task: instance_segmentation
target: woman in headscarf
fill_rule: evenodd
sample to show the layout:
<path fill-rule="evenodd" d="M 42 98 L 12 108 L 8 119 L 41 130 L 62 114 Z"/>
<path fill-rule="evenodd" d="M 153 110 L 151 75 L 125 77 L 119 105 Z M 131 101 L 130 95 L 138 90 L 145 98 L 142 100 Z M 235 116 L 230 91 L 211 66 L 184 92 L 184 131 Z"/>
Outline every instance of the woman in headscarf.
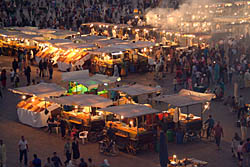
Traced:
<path fill-rule="evenodd" d="M 73 158 L 76 162 L 77 158 L 78 160 L 80 156 L 79 145 L 78 140 L 77 142 L 76 138 L 75 136 L 73 143 L 72 141 L 72 148 Z"/>

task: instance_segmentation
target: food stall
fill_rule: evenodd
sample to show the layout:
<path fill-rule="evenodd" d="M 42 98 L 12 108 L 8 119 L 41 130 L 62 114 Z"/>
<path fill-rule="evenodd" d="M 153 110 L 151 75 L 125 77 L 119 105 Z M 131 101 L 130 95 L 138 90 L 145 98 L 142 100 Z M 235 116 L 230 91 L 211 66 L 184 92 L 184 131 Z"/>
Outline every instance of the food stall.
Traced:
<path fill-rule="evenodd" d="M 114 67 L 114 65 L 118 65 L 122 63 L 123 61 L 125 49 L 113 46 L 109 46 L 107 47 L 96 49 L 90 52 L 92 58 L 91 61 L 91 66 L 90 71 L 93 73 L 99 73 L 109 75 L 113 75 Z"/>
<path fill-rule="evenodd" d="M 81 71 L 77 71 L 62 73 L 62 79 L 63 81 L 67 81 L 69 82 L 69 86 L 68 93 L 71 94 L 79 94 L 90 93 L 98 95 L 105 97 L 108 97 L 108 93 L 107 89 L 112 85 L 121 80 L 119 79 L 121 78 L 117 77 L 109 76 L 100 74 L 90 75 L 88 70 L 79 70 Z"/>
<path fill-rule="evenodd" d="M 32 49 L 36 49 L 36 47 L 33 40 L 34 37 L 38 37 L 38 35 L 31 35 L 25 34 L 19 31 L 14 31 L 2 29 L 0 29 L 0 42 L 1 52 L 2 54 L 7 56 L 12 55 L 17 55 L 17 51 L 20 49 L 24 50 L 25 49 L 29 50 Z"/>
<path fill-rule="evenodd" d="M 132 85 L 125 85 L 109 89 L 111 95 L 112 100 L 113 98 L 115 99 L 117 98 L 112 97 L 113 95 L 114 96 L 112 91 L 118 92 L 117 96 L 120 97 L 120 98 L 116 100 L 115 104 L 119 105 L 124 104 L 130 103 L 132 101 L 136 101 L 134 102 L 139 103 L 139 96 L 146 95 L 148 95 L 147 100 L 147 102 L 150 102 L 152 100 L 153 94 L 159 94 L 161 90 L 161 88 L 152 87 L 139 84 L 136 84 Z"/>
<path fill-rule="evenodd" d="M 52 98 L 46 99 L 50 102 L 52 102 L 58 104 L 62 106 L 62 114 L 65 119 L 70 123 L 78 128 L 79 131 L 84 130 L 84 131 L 88 131 L 88 139 L 93 142 L 97 140 L 97 137 L 98 133 L 101 133 L 105 125 L 105 122 L 102 113 L 98 112 L 98 110 L 97 109 L 106 107 L 114 104 L 113 103 L 112 101 L 106 98 L 97 95 L 87 94 L 82 94 L 80 95 L 76 95 L 64 96 L 57 98 Z"/>
<path fill-rule="evenodd" d="M 91 71 L 99 73 L 103 73 L 108 75 L 112 75 L 114 70 L 114 66 L 116 65 L 119 67 L 121 76 L 127 75 L 128 71 L 133 72 L 137 72 L 148 71 L 148 60 L 152 55 L 152 49 L 155 45 L 155 43 L 151 42 L 143 41 L 133 42 L 121 40 L 125 43 L 119 43 L 119 42 L 115 44 L 109 45 L 106 47 L 96 49 L 90 52 L 92 56 L 92 66 Z M 104 42 L 106 46 L 108 41 L 102 40 L 103 41 L 98 41 L 96 44 L 102 46 Z M 115 39 L 113 40 L 117 40 L 119 39 Z"/>
<path fill-rule="evenodd" d="M 81 32 L 84 34 L 96 35 L 100 35 L 104 36 L 117 38 L 124 39 L 124 38 L 126 39 L 130 38 L 125 34 L 128 34 L 129 28 L 131 31 L 131 26 L 130 26 L 126 24 L 114 24 L 99 22 L 95 22 L 91 23 L 85 23 L 81 25 Z"/>
<path fill-rule="evenodd" d="M 40 84 L 23 87 L 13 89 L 9 89 L 14 93 L 21 94 L 22 96 L 22 101 L 17 104 L 17 114 L 20 122 L 27 125 L 38 128 L 47 126 L 47 120 L 49 116 L 53 111 L 59 109 L 57 108 L 61 107 L 54 103 L 48 101 L 44 99 L 45 97 L 58 96 L 59 96 L 66 93 L 66 89 L 59 86 L 53 83 L 40 83 Z"/>
<path fill-rule="evenodd" d="M 56 65 L 56 62 L 60 71 L 68 71 L 74 69 L 81 68 L 84 64 L 85 62 L 91 58 L 89 53 L 87 51 L 97 47 L 96 46 L 91 44 L 76 44 L 69 40 L 65 39 L 60 39 L 56 40 L 53 40 L 47 41 L 50 45 L 44 49 L 40 50 L 36 55 L 36 60 L 38 64 L 42 59 L 47 59 L 52 60 Z"/>
<path fill-rule="evenodd" d="M 203 116 L 203 112 L 209 109 L 210 101 L 216 96 L 213 94 L 200 93 L 184 89 L 182 89 L 178 94 L 168 95 L 164 95 L 157 97 L 156 97 L 152 100 L 163 102 L 168 104 L 169 110 L 165 111 L 158 116 L 160 120 L 164 117 L 168 120 L 168 124 L 174 123 L 175 125 L 172 129 L 176 131 L 181 131 L 185 133 L 184 139 L 190 140 L 191 135 L 195 137 L 201 137 L 200 134 L 202 127 Z M 196 105 L 197 105 L 199 104 L 201 105 L 201 109 L 200 116 L 195 115 L 189 110 L 189 106 Z M 186 108 L 186 114 L 182 113 L 183 109 Z"/>
<path fill-rule="evenodd" d="M 103 108 L 98 110 L 105 115 L 106 127 L 108 128 L 111 126 L 116 131 L 115 136 L 115 140 L 117 145 L 119 149 L 126 150 L 130 153 L 135 154 L 140 150 L 146 149 L 150 147 L 150 146 L 154 141 L 154 134 L 152 126 L 152 121 L 147 120 L 146 117 L 148 115 L 153 115 L 159 112 L 159 111 L 141 104 L 127 104 L 111 107 Z"/>

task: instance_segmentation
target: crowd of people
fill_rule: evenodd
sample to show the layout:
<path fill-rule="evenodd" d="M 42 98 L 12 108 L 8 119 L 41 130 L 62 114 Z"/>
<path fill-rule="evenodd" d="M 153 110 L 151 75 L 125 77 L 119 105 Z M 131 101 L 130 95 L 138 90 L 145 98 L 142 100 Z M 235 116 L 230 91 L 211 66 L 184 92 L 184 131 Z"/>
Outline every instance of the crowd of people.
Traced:
<path fill-rule="evenodd" d="M 10 26 L 34 26 L 42 28 L 59 28 L 77 30 L 82 23 L 91 22 L 121 23 L 122 24 L 128 22 L 135 9 L 137 10 L 137 13 L 143 13 L 147 8 L 151 7 L 155 7 L 159 4 L 159 0 L 139 0 L 135 1 L 129 0 L 76 0 L 36 0 L 32 1 L 24 0 L 4 0 L 0 2 L 0 27 L 3 26 L 5 27 Z"/>
<path fill-rule="evenodd" d="M 220 98 L 224 97 L 225 84 L 233 84 L 233 79 L 237 82 L 240 88 L 248 87 L 247 82 L 250 81 L 249 64 L 249 57 L 247 56 L 250 52 L 249 48 L 246 47 L 244 42 L 243 44 L 240 40 L 227 39 L 227 40 L 220 41 L 214 45 L 185 49 L 178 49 L 178 50 L 173 47 L 165 54 L 163 50 L 160 55 L 155 55 L 155 79 L 160 80 L 164 78 L 166 72 L 173 73 L 175 68 L 176 75 L 173 81 L 174 89 L 176 91 L 176 87 L 180 85 L 186 89 L 195 90 L 202 87 L 205 89 L 203 90 L 198 90 L 203 92 L 212 85 L 216 85 L 211 91 L 215 92 L 216 96 Z M 250 39 L 248 36 L 246 40 Z"/>
<path fill-rule="evenodd" d="M 69 139 L 68 139 L 64 146 L 64 154 L 66 159 L 63 163 L 57 152 L 53 152 L 52 156 L 48 157 L 45 162 L 39 158 L 38 154 L 33 154 L 33 158 L 32 160 L 28 160 L 28 154 L 30 149 L 30 145 L 28 144 L 28 140 L 23 136 L 21 136 L 21 138 L 18 143 L 19 155 L 19 160 L 20 166 L 24 165 L 26 167 L 63 167 L 61 166 L 70 167 L 98 167 L 96 166 L 103 167 L 110 167 L 109 161 L 106 158 L 100 165 L 96 165 L 92 159 L 93 158 L 88 158 L 86 162 L 83 157 L 80 158 L 80 155 L 78 142 L 75 138 L 71 143 Z M 3 140 L 0 140 L 0 166 L 2 167 L 6 167 L 6 159 L 7 161 L 6 150 L 7 150 Z"/>

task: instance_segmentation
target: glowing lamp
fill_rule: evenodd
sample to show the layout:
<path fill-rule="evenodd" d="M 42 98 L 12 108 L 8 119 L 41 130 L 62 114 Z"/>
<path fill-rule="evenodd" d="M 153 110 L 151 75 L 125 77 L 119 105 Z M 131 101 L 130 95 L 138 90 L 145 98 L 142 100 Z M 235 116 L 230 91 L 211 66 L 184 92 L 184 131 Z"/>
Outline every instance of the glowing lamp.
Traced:
<path fill-rule="evenodd" d="M 121 81 L 121 77 L 118 77 L 117 80 L 118 82 Z"/>
<path fill-rule="evenodd" d="M 177 156 L 175 155 L 173 155 L 173 159 L 176 163 L 177 159 Z"/>

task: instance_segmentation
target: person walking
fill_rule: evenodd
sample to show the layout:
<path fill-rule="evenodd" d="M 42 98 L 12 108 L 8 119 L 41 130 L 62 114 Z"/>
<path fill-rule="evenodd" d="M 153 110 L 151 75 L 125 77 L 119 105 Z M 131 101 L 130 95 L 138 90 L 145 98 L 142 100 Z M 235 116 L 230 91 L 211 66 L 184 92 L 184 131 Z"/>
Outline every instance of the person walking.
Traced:
<path fill-rule="evenodd" d="M 54 167 L 61 167 L 62 165 L 62 163 L 60 157 L 58 157 L 56 151 L 55 153 L 54 151 L 53 156 L 51 159 L 52 163 L 53 161 Z"/>
<path fill-rule="evenodd" d="M 53 62 L 50 60 L 48 64 L 49 76 L 49 80 L 51 80 L 53 76 Z"/>
<path fill-rule="evenodd" d="M 11 69 L 10 72 L 10 80 L 13 87 L 14 85 L 14 83 L 15 73 L 13 69 Z"/>
<path fill-rule="evenodd" d="M 71 159 L 71 150 L 72 146 L 70 142 L 70 139 L 67 139 L 67 141 L 64 146 L 64 153 L 66 157 L 66 161 L 64 162 L 65 166 L 68 164 Z"/>
<path fill-rule="evenodd" d="M 72 144 L 72 150 L 74 162 L 75 161 L 78 159 L 79 159 L 80 155 L 79 146 L 78 140 L 77 142 L 76 137 L 74 137 Z"/>
<path fill-rule="evenodd" d="M 2 167 L 6 167 L 6 148 L 4 142 L 3 144 L 3 140 L 0 140 L 0 166 Z"/>
<path fill-rule="evenodd" d="M 241 139 L 238 134 L 239 133 L 235 133 L 235 134 L 232 140 L 231 147 L 232 151 L 232 155 L 233 157 L 237 157 L 237 150 L 238 146 L 240 143 Z"/>
<path fill-rule="evenodd" d="M 20 76 L 22 73 L 22 64 L 23 58 L 23 54 L 21 50 L 19 50 L 18 53 L 18 65 Z"/>
<path fill-rule="evenodd" d="M 18 73 L 17 72 L 14 78 L 14 86 L 16 89 L 19 85 L 20 80 L 19 77 Z"/>
<path fill-rule="evenodd" d="M 79 163 L 78 167 L 88 167 L 87 163 L 83 160 L 85 159 L 83 158 L 80 159 L 80 165 Z"/>
<path fill-rule="evenodd" d="M 7 76 L 6 71 L 4 68 L 1 72 L 1 78 L 2 88 L 5 89 L 6 87 Z"/>
<path fill-rule="evenodd" d="M 18 63 L 15 58 L 12 63 L 12 67 L 15 73 L 17 72 L 18 67 Z"/>
<path fill-rule="evenodd" d="M 242 167 L 243 165 L 243 141 L 241 141 L 237 148 L 238 161 L 239 167 Z"/>
<path fill-rule="evenodd" d="M 65 138 L 66 130 L 66 121 L 64 119 L 60 118 L 59 121 L 60 122 L 59 126 L 61 130 L 61 137 L 64 138 Z"/>
<path fill-rule="evenodd" d="M 207 133 L 207 140 L 210 136 L 211 132 L 214 127 L 214 121 L 212 117 L 212 115 L 209 115 L 208 121 L 207 119 L 205 122 L 205 124 L 208 124 Z"/>
<path fill-rule="evenodd" d="M 243 148 L 243 157 L 245 161 L 245 163 L 244 161 L 245 166 L 249 166 L 250 162 L 250 138 L 247 138 L 247 141 L 244 143 Z"/>
<path fill-rule="evenodd" d="M 173 80 L 174 90 L 175 93 L 177 90 L 177 81 L 176 76 Z"/>
<path fill-rule="evenodd" d="M 35 154 L 33 155 L 34 159 L 32 162 L 33 167 L 42 167 L 42 162 L 41 161 L 37 156 L 37 154 Z"/>
<path fill-rule="evenodd" d="M 27 66 L 25 69 L 25 73 L 27 81 L 27 86 L 30 85 L 31 81 L 31 70 L 30 66 Z"/>
<path fill-rule="evenodd" d="M 221 137 L 224 137 L 223 129 L 220 125 L 220 123 L 219 121 L 215 127 L 214 126 L 215 138 L 216 144 L 218 148 L 218 150 L 222 149 L 220 147 L 221 140 Z"/>
<path fill-rule="evenodd" d="M 47 74 L 48 64 L 48 60 L 46 58 L 43 63 L 43 73 L 45 77 L 49 76 Z"/>
<path fill-rule="evenodd" d="M 49 156 L 47 159 L 47 163 L 43 166 L 46 167 L 55 167 L 53 163 L 52 164 L 51 160 Z"/>
<path fill-rule="evenodd" d="M 29 149 L 28 146 L 28 144 L 27 140 L 23 137 L 25 136 L 21 136 L 21 138 L 18 144 L 19 148 L 19 154 L 20 152 L 19 157 L 19 161 L 21 165 L 22 163 L 22 162 L 24 156 L 24 165 L 28 166 L 27 165 L 28 161 L 27 153 Z"/>
<path fill-rule="evenodd" d="M 39 62 L 39 66 L 38 64 L 39 68 L 39 72 L 40 70 L 39 75 L 40 77 L 44 77 L 43 65 L 42 58 Z"/>
<path fill-rule="evenodd" d="M 89 159 L 88 157 L 88 167 L 95 167 L 95 165 L 90 157 Z"/>
<path fill-rule="evenodd" d="M 241 136 L 242 136 L 241 138 L 244 142 L 246 140 L 247 132 L 247 121 L 244 114 L 243 113 L 240 120 L 241 130 Z"/>

